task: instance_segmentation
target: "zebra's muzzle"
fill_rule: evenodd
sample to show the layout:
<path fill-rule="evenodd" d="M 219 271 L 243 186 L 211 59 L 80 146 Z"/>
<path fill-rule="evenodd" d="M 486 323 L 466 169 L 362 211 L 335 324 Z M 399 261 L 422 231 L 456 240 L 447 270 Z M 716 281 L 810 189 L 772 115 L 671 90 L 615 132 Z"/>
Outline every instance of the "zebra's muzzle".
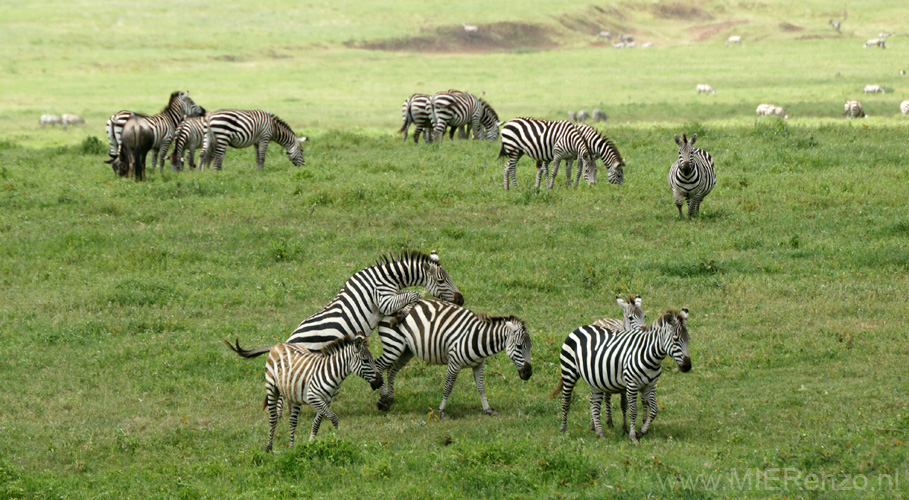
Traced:
<path fill-rule="evenodd" d="M 678 364 L 680 371 L 684 373 L 690 371 L 691 367 L 692 367 L 690 359 L 690 357 L 686 356 L 682 359 L 682 362 Z"/>
<path fill-rule="evenodd" d="M 518 372 L 521 379 L 526 381 L 531 378 L 532 374 L 532 366 L 530 362 L 525 362 Z"/>
<path fill-rule="evenodd" d="M 462 294 L 458 292 L 454 294 L 453 301 L 452 301 L 455 305 L 462 306 L 463 306 L 464 302 L 464 299 Z"/>
<path fill-rule="evenodd" d="M 371 389 L 374 391 L 380 388 L 384 385 L 383 377 L 379 374 L 375 379 L 370 382 Z"/>

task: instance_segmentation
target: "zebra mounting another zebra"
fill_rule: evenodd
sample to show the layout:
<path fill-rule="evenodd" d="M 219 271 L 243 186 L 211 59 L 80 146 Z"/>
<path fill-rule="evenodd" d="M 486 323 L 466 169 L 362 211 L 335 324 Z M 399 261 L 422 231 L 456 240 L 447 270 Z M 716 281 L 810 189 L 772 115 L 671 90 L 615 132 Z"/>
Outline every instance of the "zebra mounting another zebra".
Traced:
<path fill-rule="evenodd" d="M 682 373 L 691 370 L 687 324 L 688 309 L 679 311 L 667 311 L 647 329 L 636 329 L 617 331 L 594 325 L 580 327 L 568 335 L 561 348 L 560 355 L 561 377 L 551 397 L 557 397 L 560 393 L 562 418 L 560 432 L 567 431 L 567 419 L 574 387 L 580 379 L 591 385 L 590 406 L 596 434 L 600 438 L 604 436 L 600 419 L 600 407 L 605 394 L 624 393 L 627 399 L 628 419 L 628 437 L 633 442 L 637 442 L 639 436 L 636 431 L 637 395 L 642 394 L 642 401 L 647 404 L 649 411 L 642 424 L 640 437 L 646 434 L 657 414 L 656 393 L 656 384 L 662 372 L 662 361 L 668 354 L 676 363 Z"/>
<path fill-rule="evenodd" d="M 153 134 L 153 143 L 150 150 L 153 154 L 152 170 L 157 163 L 159 152 L 161 157 L 160 168 L 163 173 L 166 153 L 178 125 L 185 117 L 200 116 L 205 114 L 205 110 L 194 102 L 189 96 L 188 92 L 176 91 L 171 94 L 167 105 L 159 114 L 147 116 L 130 111 L 122 110 L 111 116 L 106 123 L 106 133 L 109 140 L 110 148 L 108 153 L 111 158 L 105 162 L 111 165 L 115 172 L 124 171 L 118 164 L 122 131 L 128 119 L 134 115 L 148 122 L 148 128 Z"/>
<path fill-rule="evenodd" d="M 844 106 L 844 114 L 846 118 L 867 118 L 862 105 L 859 101 L 855 100 L 847 100 Z"/>
<path fill-rule="evenodd" d="M 523 117 L 510 120 L 503 127 L 501 144 L 498 158 L 508 157 L 504 169 L 504 187 L 507 191 L 512 186 L 517 187 L 515 170 L 518 160 L 525 154 L 537 161 L 536 189 L 539 189 L 542 175 L 548 177 L 548 164 L 553 163 L 556 172 L 561 159 L 578 159 L 579 169 L 583 167 L 584 179 L 591 185 L 594 181 L 591 177 L 596 165 L 584 139 L 575 124 L 567 121 L 550 121 Z M 547 184 L 550 190 L 553 186 L 554 174 Z"/>
<path fill-rule="evenodd" d="M 432 295 L 442 300 L 462 305 L 465 299 L 442 266 L 435 250 L 429 255 L 420 252 L 410 251 L 397 256 L 387 255 L 374 265 L 355 273 L 343 286 L 336 296 L 319 311 L 301 322 L 285 342 L 299 344 L 315 352 L 339 338 L 352 337 L 358 332 L 372 333 L 384 316 L 392 316 L 406 306 L 414 303 L 422 298 L 420 292 L 402 289 L 410 287 L 423 287 Z M 268 352 L 268 347 L 242 351 L 245 357 L 253 357 Z"/>
<path fill-rule="evenodd" d="M 680 217 L 682 217 L 682 204 L 687 200 L 689 218 L 698 215 L 699 207 L 704 197 L 712 191 L 716 182 L 716 178 L 713 159 L 709 153 L 693 146 L 697 138 L 696 134 L 692 135 L 689 141 L 683 133 L 681 138 L 676 134 L 674 138 L 678 146 L 678 158 L 671 166 L 668 178 L 669 185 L 673 192 L 675 203 Z"/>
<path fill-rule="evenodd" d="M 301 405 L 308 404 L 316 410 L 309 438 L 310 442 L 314 439 L 324 417 L 328 417 L 335 429 L 339 429 L 339 417 L 330 409 L 330 404 L 340 391 L 341 384 L 352 372 L 370 383 L 373 391 L 383 386 L 381 373 L 377 369 L 365 335 L 361 331 L 353 339 L 343 338 L 325 346 L 320 353 L 313 353 L 298 344 L 282 343 L 270 348 L 266 366 L 266 396 L 262 406 L 269 411 L 269 438 L 265 450 L 269 453 L 272 449 L 275 430 L 285 404 L 289 405 L 290 437 L 290 446 L 294 445 L 296 428 Z M 239 346 L 238 340 L 234 346 L 225 340 L 226 344 L 240 356 L 249 357 Z"/>
<path fill-rule="evenodd" d="M 254 146 L 257 170 L 263 170 L 267 148 L 270 142 L 275 142 L 284 147 L 288 158 L 295 166 L 305 166 L 301 143 L 306 141 L 307 137 L 298 137 L 287 123 L 271 113 L 261 110 L 222 109 L 212 113 L 206 114 L 202 154 L 200 158 L 200 171 L 207 165 L 216 170 L 221 170 L 227 147 L 240 148 Z"/>
<path fill-rule="evenodd" d="M 175 137 L 173 141 L 174 147 L 171 157 L 171 169 L 177 171 L 182 171 L 184 168 L 184 155 L 188 152 L 189 165 L 191 169 L 195 169 L 196 165 L 194 159 L 196 149 L 201 149 L 204 138 L 205 116 L 199 116 L 197 117 L 189 117 L 182 121 L 175 133 Z"/>
<path fill-rule="evenodd" d="M 405 366 L 411 358 L 416 357 L 430 364 L 448 365 L 442 400 L 439 409 L 441 418 L 445 418 L 447 402 L 460 371 L 471 366 L 480 399 L 483 412 L 488 415 L 498 414 L 490 407 L 485 393 L 484 376 L 485 360 L 504 349 L 515 366 L 521 379 L 526 381 L 533 375 L 530 354 L 532 343 L 523 320 L 515 316 L 490 317 L 472 312 L 458 305 L 423 299 L 412 305 L 404 318 L 397 322 L 385 317 L 379 325 L 378 332 L 382 342 L 383 355 L 375 362 L 380 372 L 388 370 L 386 382 L 377 405 L 380 410 L 388 410 L 394 401 L 395 392 L 394 383 L 397 372 Z"/>

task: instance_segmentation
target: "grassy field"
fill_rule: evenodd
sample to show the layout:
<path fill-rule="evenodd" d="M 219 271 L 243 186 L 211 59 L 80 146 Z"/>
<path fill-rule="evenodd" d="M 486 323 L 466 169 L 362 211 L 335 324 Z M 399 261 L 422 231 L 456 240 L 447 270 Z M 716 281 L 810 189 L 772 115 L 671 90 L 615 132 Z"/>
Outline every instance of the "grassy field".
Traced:
<path fill-rule="evenodd" d="M 893 1 L 850 4 L 842 36 L 825 24 L 843 12 L 817 0 L 799 4 L 712 2 L 609 3 L 542 2 L 530 12 L 472 1 L 431 11 L 404 3 L 279 2 L 260 12 L 240 3 L 188 2 L 179 8 L 146 2 L 101 7 L 81 2 L 6 2 L 0 10 L 0 291 L 0 498 L 343 498 L 370 495 L 404 498 L 903 497 L 909 483 L 909 385 L 905 298 L 909 294 L 908 121 L 896 108 L 907 92 L 904 6 Z M 264 359 L 240 360 L 221 341 L 235 336 L 250 347 L 282 341 L 299 322 L 325 304 L 352 273 L 402 249 L 437 250 L 472 310 L 524 318 L 534 339 L 534 376 L 523 383 L 504 354 L 489 360 L 486 391 L 498 417 L 482 415 L 470 372 L 461 374 L 442 422 L 436 417 L 446 370 L 414 361 L 399 375 L 397 401 L 389 413 L 379 413 L 367 383 L 353 377 L 332 406 L 341 418 L 339 432 L 324 426 L 317 441 L 287 448 L 287 419 L 280 422 L 274 454 L 263 453 L 269 424 L 262 410 Z M 400 104 L 409 93 L 453 88 L 483 91 L 502 118 L 524 115 L 559 118 L 569 109 L 602 107 L 612 119 L 600 127 L 614 139 L 628 163 L 625 186 L 600 185 L 536 192 L 529 160 L 518 163 L 519 190 L 504 192 L 496 144 L 458 141 L 432 146 L 399 141 Z M 614 428 L 600 441 L 587 428 L 587 387 L 578 386 L 567 433 L 560 435 L 558 401 L 547 398 L 558 378 L 558 348 L 570 330 L 604 316 L 618 316 L 615 295 L 641 293 L 652 320 L 664 309 L 689 307 L 693 370 L 682 375 L 668 359 L 658 389 L 659 417 L 638 446 Z M 145 184 L 119 179 L 104 164 L 103 122 L 120 108 L 157 112 L 176 88 L 187 88 L 203 107 L 266 107 L 312 138 L 303 168 L 295 167 L 272 145 L 263 171 L 256 172 L 252 150 L 229 150 L 223 172 L 152 173 Z M 678 220 L 665 177 L 676 153 L 672 135 L 692 132 L 716 160 L 718 181 L 696 220 Z M 551 47 L 470 52 L 446 33 L 461 24 L 543 26 Z M 619 51 L 599 46 L 592 34 L 566 27 L 571 19 L 584 19 L 655 42 L 654 48 Z M 388 43 L 408 37 L 430 37 L 457 50 L 434 53 L 353 49 L 357 43 Z M 37 117 L 46 112 L 82 114 L 87 128 L 39 130 Z M 765 100 L 786 106 L 791 120 L 755 120 L 754 107 Z M 872 118 L 850 122 L 840 118 L 843 101 L 859 97 Z M 882 30 L 895 32 L 886 50 L 862 49 L 862 42 Z M 745 46 L 726 49 L 722 42 L 733 32 L 745 36 Z M 696 96 L 694 86 L 705 81 L 719 90 L 716 96 Z M 866 83 L 880 83 L 892 93 L 861 96 Z M 299 425 L 306 431 L 313 415 L 307 408 Z M 98 37 L 97 30 L 113 30 L 119 37 Z"/>

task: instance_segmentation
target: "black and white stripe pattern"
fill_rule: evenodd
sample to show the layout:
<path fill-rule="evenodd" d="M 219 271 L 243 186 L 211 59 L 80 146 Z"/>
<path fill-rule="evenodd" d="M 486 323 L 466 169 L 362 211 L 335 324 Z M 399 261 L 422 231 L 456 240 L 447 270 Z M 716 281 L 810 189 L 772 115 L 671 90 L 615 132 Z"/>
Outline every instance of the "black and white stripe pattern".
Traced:
<path fill-rule="evenodd" d="M 173 170 L 182 171 L 184 167 L 184 155 L 188 153 L 189 164 L 190 168 L 195 169 L 196 165 L 194 159 L 196 148 L 201 149 L 203 143 L 205 118 L 204 116 L 186 118 L 181 123 L 176 130 L 173 142 L 174 147 L 171 157 L 171 166 Z"/>
<path fill-rule="evenodd" d="M 266 452 L 271 452 L 277 422 L 280 418 L 284 404 L 289 405 L 290 435 L 290 447 L 294 444 L 298 416 L 302 405 L 307 404 L 316 409 L 309 440 L 314 440 L 324 417 L 328 417 L 335 429 L 339 427 L 339 418 L 330 408 L 331 402 L 339 392 L 342 383 L 350 373 L 354 373 L 369 382 L 373 390 L 382 386 L 382 377 L 376 366 L 364 335 L 360 333 L 353 339 L 342 339 L 326 347 L 319 353 L 312 353 L 298 344 L 282 343 L 270 348 L 266 366 L 266 395 L 263 407 L 268 409 L 270 429 Z M 227 343 L 230 348 L 242 356 L 248 357 L 237 341 L 235 345 Z"/>
<path fill-rule="evenodd" d="M 442 400 L 439 408 L 440 414 L 444 419 L 447 402 L 459 373 L 464 367 L 471 367 L 481 402 L 483 412 L 490 415 L 496 414 L 487 401 L 483 375 L 486 358 L 504 350 L 517 368 L 521 379 L 528 380 L 532 374 L 530 355 L 532 343 L 523 321 L 515 316 L 501 317 L 490 317 L 476 314 L 460 306 L 433 300 L 419 300 L 401 322 L 388 318 L 380 322 L 378 332 L 382 342 L 383 353 L 376 363 L 379 371 L 388 370 L 387 380 L 377 407 L 386 411 L 394 401 L 394 382 L 396 373 L 414 356 L 430 364 L 448 365 Z"/>
<path fill-rule="evenodd" d="M 844 115 L 848 118 L 865 118 L 867 117 L 860 102 L 856 100 L 848 100 L 844 105 Z"/>
<path fill-rule="evenodd" d="M 592 183 L 590 175 L 595 166 L 594 161 L 582 136 L 574 124 L 567 121 L 549 121 L 523 117 L 510 120 L 503 127 L 499 158 L 508 157 L 504 170 L 504 187 L 507 191 L 512 186 L 517 187 L 515 170 L 518 160 L 525 154 L 538 162 L 536 187 L 539 188 L 542 175 L 548 176 L 548 165 L 553 162 L 555 171 L 561 159 L 579 159 L 579 168 L 583 168 L 585 181 Z M 549 178 L 548 188 L 553 188 L 553 179 Z"/>
<path fill-rule="evenodd" d="M 689 217 L 696 216 L 703 198 L 712 191 L 716 182 L 713 159 L 708 152 L 692 147 L 698 137 L 694 133 L 689 141 L 683 133 L 681 139 L 677 134 L 674 139 L 678 146 L 678 159 L 671 166 L 668 178 L 669 185 L 673 192 L 676 206 L 680 217 L 682 217 L 682 203 L 687 200 Z"/>
<path fill-rule="evenodd" d="M 899 107 L 901 114 L 905 115 L 909 114 L 909 100 L 904 100 L 900 103 L 900 107 Z"/>
<path fill-rule="evenodd" d="M 110 145 L 109 154 L 111 160 L 106 161 L 116 168 L 116 160 L 119 154 L 122 131 L 123 127 L 131 116 L 136 115 L 145 120 L 154 132 L 154 144 L 151 149 L 153 156 L 152 171 L 157 161 L 160 150 L 161 154 L 160 168 L 162 172 L 164 166 L 166 153 L 178 125 L 185 117 L 200 116 L 204 114 L 205 110 L 194 102 L 189 96 L 188 92 L 176 91 L 171 94 L 167 107 L 156 115 L 146 116 L 125 110 L 120 111 L 111 116 L 106 123 L 106 131 Z"/>
<path fill-rule="evenodd" d="M 621 320 L 613 318 L 603 318 L 594 322 L 593 325 L 603 327 L 614 331 L 618 331 L 645 328 L 646 320 L 645 312 L 642 308 L 642 297 L 638 295 L 635 297 L 629 297 L 627 301 L 617 296 L 616 298 L 618 305 L 623 309 L 623 315 Z M 611 403 L 611 394 L 606 393 L 604 399 L 605 425 L 612 427 L 613 423 Z M 621 396 L 621 406 L 624 419 L 627 406 L 627 400 L 624 393 Z M 591 430 L 595 430 L 595 423 L 591 414 Z"/>
<path fill-rule="evenodd" d="M 643 401 L 649 406 L 649 412 L 641 428 L 641 437 L 647 432 L 657 413 L 655 394 L 656 384 L 661 374 L 663 359 L 669 354 L 683 372 L 690 371 L 691 365 L 688 348 L 689 338 L 686 323 L 688 315 L 687 308 L 679 312 L 669 311 L 645 330 L 635 329 L 615 332 L 606 328 L 592 325 L 579 328 L 569 334 L 562 346 L 560 354 L 561 378 L 553 396 L 561 394 L 562 421 L 560 431 L 566 431 L 572 392 L 578 380 L 583 380 L 591 386 L 591 412 L 597 437 L 604 437 L 600 420 L 600 406 L 604 394 L 625 393 L 628 402 L 629 424 L 628 432 L 631 441 L 636 442 L 638 436 L 635 429 L 637 410 L 637 395 L 641 392 Z"/>
<path fill-rule="evenodd" d="M 594 158 L 593 168 L 586 179 L 590 184 L 595 184 L 597 171 L 596 158 L 601 159 L 607 169 L 607 178 L 609 183 L 621 185 L 624 183 L 624 161 L 613 141 L 609 138 L 600 134 L 597 130 L 586 124 L 574 124 L 581 134 Z M 567 186 L 571 186 L 572 159 L 568 159 L 566 168 Z M 580 162 L 578 162 L 574 184 L 578 186 L 582 171 Z M 558 164 L 552 173 L 552 178 L 556 176 Z"/>
<path fill-rule="evenodd" d="M 403 127 L 398 131 L 403 134 L 403 140 L 407 140 L 408 130 L 411 124 L 415 125 L 414 137 L 414 142 L 418 144 L 421 133 L 424 137 L 424 142 L 428 143 L 432 143 L 432 123 L 430 105 L 430 96 L 426 94 L 416 93 L 406 99 L 402 107 Z"/>
<path fill-rule="evenodd" d="M 289 125 L 272 113 L 261 110 L 223 109 L 206 115 L 203 153 L 200 162 L 200 170 L 213 162 L 212 169 L 221 170 L 227 147 L 244 148 L 251 146 L 255 148 L 257 169 L 263 170 L 267 147 L 270 142 L 276 142 L 285 148 L 288 159 L 296 166 L 305 166 L 301 142 L 305 141 L 306 137 L 297 137 Z"/>
<path fill-rule="evenodd" d="M 483 100 L 471 94 L 458 91 L 452 92 L 437 92 L 430 99 L 429 109 L 433 127 L 432 136 L 434 141 L 441 141 L 447 127 L 459 128 L 466 125 L 473 130 L 473 138 L 494 140 L 498 139 L 498 127 L 497 116 L 490 106 Z"/>

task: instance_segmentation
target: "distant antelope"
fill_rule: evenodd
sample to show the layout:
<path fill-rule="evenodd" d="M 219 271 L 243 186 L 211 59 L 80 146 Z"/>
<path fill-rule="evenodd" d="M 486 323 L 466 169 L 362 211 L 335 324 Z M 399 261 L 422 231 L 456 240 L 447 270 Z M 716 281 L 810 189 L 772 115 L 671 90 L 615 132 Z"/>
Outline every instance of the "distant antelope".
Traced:
<path fill-rule="evenodd" d="M 784 108 L 771 104 L 761 103 L 756 109 L 756 114 L 759 116 L 772 116 L 770 115 L 778 116 L 784 119 L 788 119 L 788 114 L 786 114 Z"/>
<path fill-rule="evenodd" d="M 841 22 L 839 21 L 835 21 L 831 19 L 831 20 L 828 21 L 828 24 L 830 24 L 836 32 L 840 33 L 841 31 Z"/>
<path fill-rule="evenodd" d="M 733 36 L 728 37 L 725 43 L 726 46 L 729 46 L 733 44 L 737 44 L 741 45 L 742 44 L 742 40 L 741 36 L 737 35 L 733 35 Z"/>
<path fill-rule="evenodd" d="M 886 47 L 886 42 L 884 38 L 875 38 L 867 40 L 864 44 L 864 48 L 876 46 L 885 49 Z"/>
<path fill-rule="evenodd" d="M 469 35 L 473 36 L 477 34 L 478 32 L 478 26 L 474 25 L 470 25 L 462 22 L 462 26 L 465 32 Z"/>
<path fill-rule="evenodd" d="M 883 89 L 880 85 L 874 84 L 870 85 L 865 85 L 863 93 L 867 94 L 872 93 L 882 93 L 882 94 L 886 93 L 884 87 Z"/>
<path fill-rule="evenodd" d="M 699 94 L 703 93 L 708 94 L 716 94 L 715 90 L 711 85 L 707 84 L 699 84 L 696 86 L 697 94 Z"/>

